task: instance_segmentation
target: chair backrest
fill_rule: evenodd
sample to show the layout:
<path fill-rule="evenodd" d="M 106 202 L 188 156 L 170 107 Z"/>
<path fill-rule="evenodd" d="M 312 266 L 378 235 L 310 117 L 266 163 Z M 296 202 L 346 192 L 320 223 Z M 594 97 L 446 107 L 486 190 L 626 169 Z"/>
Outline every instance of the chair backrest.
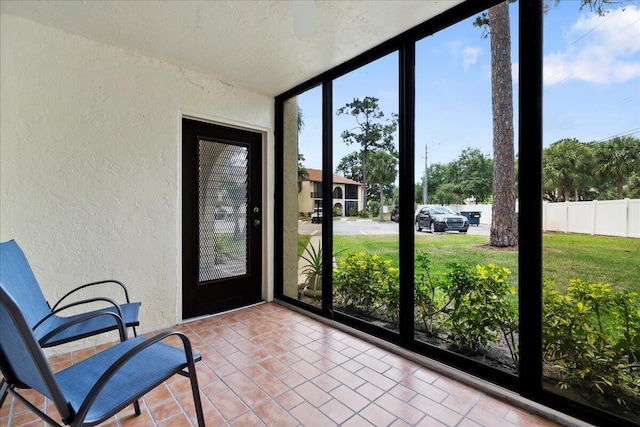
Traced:
<path fill-rule="evenodd" d="M 6 242 L 0 243 L 0 283 L 13 298 L 21 309 L 28 325 L 32 327 L 51 311 L 49 306 L 24 253 L 14 239 Z"/>
<path fill-rule="evenodd" d="M 45 356 L 17 303 L 6 290 L 4 285 L 0 283 L 0 368 L 4 377 L 10 385 L 15 383 L 21 388 L 32 388 L 50 399 L 57 408 L 63 420 L 71 419 L 74 414 L 67 402 L 57 382 Z"/>

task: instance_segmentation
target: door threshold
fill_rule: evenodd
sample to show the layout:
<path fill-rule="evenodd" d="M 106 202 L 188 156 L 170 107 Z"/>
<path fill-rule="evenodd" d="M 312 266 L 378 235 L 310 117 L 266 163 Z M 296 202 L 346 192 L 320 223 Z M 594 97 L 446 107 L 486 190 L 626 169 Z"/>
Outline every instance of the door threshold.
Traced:
<path fill-rule="evenodd" d="M 213 317 L 221 315 L 230 313 L 264 304 L 267 302 L 265 301 L 261 301 L 259 302 L 240 307 L 216 313 L 208 314 L 203 315 L 182 320 L 181 324 L 189 323 L 195 321 Z"/>

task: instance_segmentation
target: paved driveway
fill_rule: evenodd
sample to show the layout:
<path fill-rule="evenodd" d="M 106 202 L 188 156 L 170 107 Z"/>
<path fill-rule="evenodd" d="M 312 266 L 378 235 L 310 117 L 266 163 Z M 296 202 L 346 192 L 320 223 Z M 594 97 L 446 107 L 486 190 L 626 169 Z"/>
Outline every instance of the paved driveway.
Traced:
<path fill-rule="evenodd" d="M 333 228 L 334 234 L 341 235 L 398 235 L 399 224 L 389 221 L 382 221 L 370 219 L 352 220 L 341 219 L 333 222 Z M 322 224 L 312 224 L 309 222 L 299 221 L 299 229 L 300 233 L 305 234 L 320 235 Z M 490 226 L 487 224 L 481 224 L 478 226 L 471 226 L 468 231 L 468 234 L 489 236 Z M 429 232 L 423 231 L 418 234 L 430 235 Z M 457 232 L 449 232 L 446 234 L 461 234 Z"/>

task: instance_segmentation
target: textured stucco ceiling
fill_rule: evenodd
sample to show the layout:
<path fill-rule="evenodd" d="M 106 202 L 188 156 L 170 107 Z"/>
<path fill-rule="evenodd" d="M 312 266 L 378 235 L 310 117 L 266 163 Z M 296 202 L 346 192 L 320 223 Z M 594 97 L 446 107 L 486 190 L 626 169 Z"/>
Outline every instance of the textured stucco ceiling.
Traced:
<path fill-rule="evenodd" d="M 276 95 L 325 71 L 430 18 L 439 14 L 464 0 L 381 1 L 313 1 L 296 10 L 295 21 L 292 0 L 274 1 L 213 0 L 207 1 L 81 1 L 20 1 L 0 0 L 1 12 L 19 16 L 101 42 L 160 59 L 190 69 L 212 75 L 226 83 L 271 95 Z M 294 23 L 301 26 L 295 30 Z"/>

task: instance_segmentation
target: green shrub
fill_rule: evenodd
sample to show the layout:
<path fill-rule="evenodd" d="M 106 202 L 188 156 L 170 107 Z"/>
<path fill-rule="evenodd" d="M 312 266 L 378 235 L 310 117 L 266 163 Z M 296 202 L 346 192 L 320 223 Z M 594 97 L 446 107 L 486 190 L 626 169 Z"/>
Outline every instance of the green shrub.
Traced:
<path fill-rule="evenodd" d="M 477 265 L 474 270 L 469 265 L 448 264 L 449 271 L 447 275 L 448 281 L 445 286 L 445 291 L 452 301 L 453 307 L 448 319 L 451 329 L 449 338 L 451 342 L 463 352 L 477 353 L 491 342 L 497 342 L 501 332 L 509 347 L 513 361 L 517 367 L 518 357 L 518 349 L 515 337 L 518 317 L 517 308 L 510 300 L 516 293 L 516 289 L 506 283 L 510 273 L 508 269 L 491 264 L 485 265 Z"/>
<path fill-rule="evenodd" d="M 516 293 L 514 287 L 508 285 L 506 280 L 510 274 L 510 270 L 494 265 L 477 265 L 474 269 L 466 265 L 450 264 L 444 279 L 432 279 L 430 272 L 430 259 L 428 253 L 419 250 L 416 254 L 415 294 L 415 314 L 424 326 L 426 334 L 433 337 L 445 338 L 454 346 L 464 352 L 477 353 L 491 342 L 496 342 L 501 333 L 507 343 L 516 368 L 518 363 L 518 349 L 515 336 L 517 332 L 517 306 L 510 301 Z M 384 260 L 378 255 L 359 252 L 347 254 L 338 260 L 338 265 L 333 272 L 334 302 L 336 306 L 371 316 L 398 326 L 399 295 L 399 278 L 398 269 L 392 266 L 390 261 Z M 443 332 L 448 330 L 448 337 L 442 337 Z"/>
<path fill-rule="evenodd" d="M 611 393 L 617 396 L 618 403 L 624 404 L 624 395 L 630 393 L 637 396 L 640 392 L 640 306 L 637 293 L 624 290 L 613 294 L 609 285 L 600 283 L 588 284 L 578 279 L 572 279 L 565 295 L 559 292 L 554 281 L 544 280 L 543 343 L 544 359 L 546 363 L 554 367 L 558 377 L 558 387 L 565 389 L 574 384 L 589 388 L 602 394 Z"/>
<path fill-rule="evenodd" d="M 434 337 L 438 336 L 445 323 L 446 317 L 445 313 L 450 301 L 446 303 L 444 294 L 441 288 L 442 284 L 440 280 L 433 280 L 430 273 L 431 260 L 428 253 L 423 251 L 417 251 L 415 258 L 415 308 L 417 318 L 421 320 L 427 335 Z"/>
<path fill-rule="evenodd" d="M 333 270 L 334 303 L 347 309 L 354 309 L 367 314 L 377 313 L 386 316 L 393 317 L 397 316 L 399 296 L 399 280 L 398 269 L 392 266 L 390 261 L 382 259 L 379 255 L 360 252 L 346 254 L 338 260 L 338 267 Z"/>
<path fill-rule="evenodd" d="M 614 396 L 620 404 L 625 404 L 625 397 L 640 395 L 640 301 L 637 293 L 625 290 L 613 293 L 609 285 L 600 283 L 590 284 L 578 279 L 572 279 L 566 293 L 562 294 L 553 282 L 545 280 L 543 299 L 543 356 L 547 369 L 552 369 L 560 387 L 580 386 L 602 395 Z M 510 270 L 493 264 L 471 266 L 454 263 L 448 264 L 446 273 L 439 277 L 432 277 L 429 253 L 417 251 L 415 257 L 415 305 L 416 321 L 422 324 L 427 335 L 446 339 L 461 352 L 478 353 L 491 343 L 499 341 L 500 335 L 509 348 L 514 366 L 518 368 L 518 310 L 516 302 L 516 289 L 508 284 Z M 378 255 L 359 252 L 343 255 L 334 271 L 334 302 L 337 306 L 369 315 L 397 326 L 399 302 L 399 271 Z"/>

